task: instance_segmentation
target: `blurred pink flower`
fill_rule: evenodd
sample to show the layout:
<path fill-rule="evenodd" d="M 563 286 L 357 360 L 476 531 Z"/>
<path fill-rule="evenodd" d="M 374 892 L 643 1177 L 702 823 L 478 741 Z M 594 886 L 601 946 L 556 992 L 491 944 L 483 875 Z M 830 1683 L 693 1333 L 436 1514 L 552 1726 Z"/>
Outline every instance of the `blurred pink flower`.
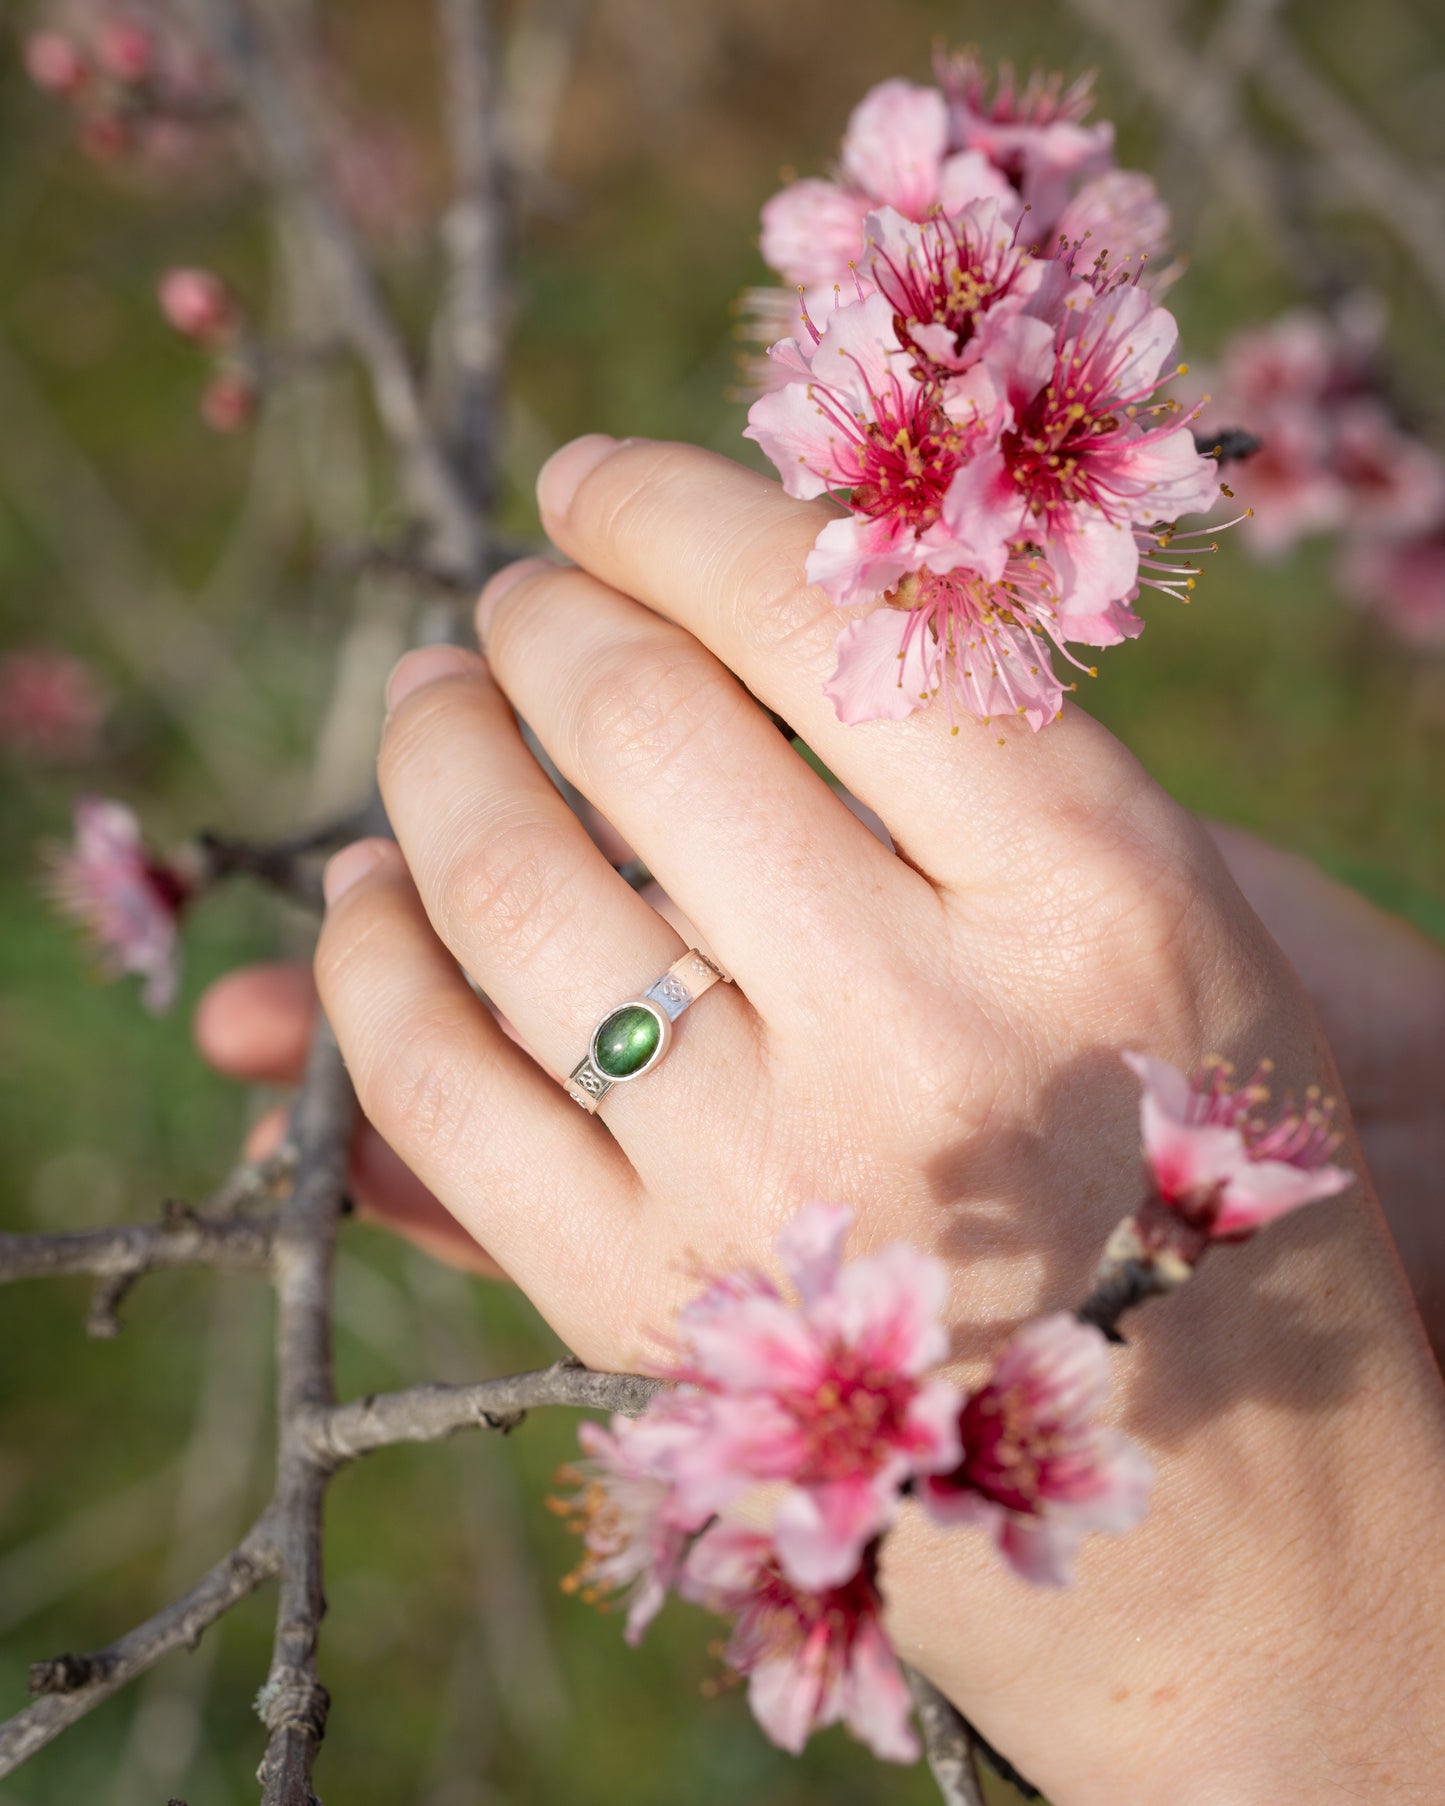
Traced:
<path fill-rule="evenodd" d="M 837 180 L 809 179 L 791 184 L 765 204 L 762 215 L 762 251 L 765 261 L 789 283 L 805 285 L 843 281 L 862 254 L 864 220 L 878 206 L 890 206 L 909 219 L 921 220 L 937 209 L 949 215 L 977 198 L 1010 198 L 1009 185 L 979 153 L 949 151 L 947 107 L 939 91 L 894 79 L 875 86 L 853 110 L 843 141 Z"/>
<path fill-rule="evenodd" d="M 179 956 L 178 920 L 191 892 L 187 879 L 174 867 L 157 860 L 146 848 L 136 816 L 125 804 L 87 796 L 76 803 L 74 844 L 51 855 L 50 893 L 60 910 L 87 930 L 105 971 L 113 977 L 134 974 L 144 979 L 144 1005 L 154 1013 L 163 1012 L 173 1004 L 178 980 Z"/>
<path fill-rule="evenodd" d="M 571 1499 L 553 1503 L 584 1541 L 584 1558 L 563 1586 L 593 1604 L 621 1591 L 627 1598 L 626 1641 L 636 1646 L 675 1582 L 690 1537 L 706 1519 L 683 1515 L 673 1485 L 658 1472 L 672 1445 L 697 1433 L 703 1426 L 697 1396 L 681 1391 L 659 1395 L 639 1419 L 614 1416 L 609 1430 L 589 1421 L 579 1426 L 579 1440 L 590 1459 L 558 1476 L 580 1487 Z"/>
<path fill-rule="evenodd" d="M 26 73 L 37 88 L 60 97 L 70 97 L 84 87 L 90 72 L 89 62 L 82 48 L 69 37 L 53 30 L 32 33 L 25 41 L 23 53 Z"/>
<path fill-rule="evenodd" d="M 1342 585 L 1351 597 L 1376 612 L 1403 641 L 1414 646 L 1445 651 L 1445 518 L 1426 533 L 1397 539 L 1362 537 L 1347 541 L 1342 550 L 1340 568 Z"/>
<path fill-rule="evenodd" d="M 916 1490 L 928 1513 L 943 1524 L 972 1524 L 990 1529 L 1001 1553 L 1024 1579 L 1043 1584 L 1068 1585 L 1080 1538 L 1091 1530 L 1119 1534 L 1137 1525 L 1145 1510 L 1152 1471 L 1141 1451 L 1124 1436 L 1095 1422 L 1109 1385 L 1109 1345 L 1101 1332 L 1060 1312 L 1027 1325 L 1008 1342 L 984 1385 L 968 1397 L 959 1419 L 962 1459 L 953 1471 L 923 1477 Z"/>
<path fill-rule="evenodd" d="M 959 1396 L 948 1382 L 921 1377 L 946 1354 L 947 1337 L 940 1319 L 948 1282 L 942 1264 L 905 1244 L 894 1244 L 842 1265 L 841 1246 L 852 1217 L 842 1206 L 814 1203 L 786 1224 L 777 1239 L 778 1256 L 799 1297 L 793 1304 L 762 1273 L 728 1275 L 678 1314 L 679 1352 L 673 1375 L 707 1395 L 706 1434 L 678 1439 L 662 1463 L 690 1520 L 722 1509 L 760 1481 L 787 1483 L 772 1526 L 779 1560 L 791 1580 L 810 1590 L 840 1585 L 855 1574 L 864 1546 L 892 1521 L 902 1483 L 914 1472 L 952 1464 L 958 1454 L 954 1427 Z"/>
<path fill-rule="evenodd" d="M 168 270 L 158 284 L 158 300 L 165 319 L 178 333 L 201 344 L 214 345 L 225 341 L 233 335 L 240 321 L 240 310 L 229 288 L 219 276 L 203 268 L 181 267 Z"/>
<path fill-rule="evenodd" d="M 102 68 L 120 83 L 136 86 L 149 80 L 156 70 L 157 57 L 155 40 L 147 26 L 134 19 L 111 17 L 102 20 L 97 27 L 95 45 L 97 58 Z"/>
<path fill-rule="evenodd" d="M 1352 533 L 1412 535 L 1426 529 L 1445 516 L 1445 460 L 1422 441 L 1401 430 L 1391 413 L 1379 399 L 1360 397 L 1342 404 L 1333 422 L 1332 469 L 1346 493 L 1348 530 Z"/>
<path fill-rule="evenodd" d="M 1259 437 L 1260 447 L 1231 476 L 1230 485 L 1240 500 L 1254 510 L 1254 518 L 1244 540 L 1251 551 L 1262 560 L 1280 557 L 1305 537 L 1338 529 L 1347 519 L 1348 500 L 1345 485 L 1329 463 L 1330 422 L 1322 406 L 1279 401 L 1267 410 L 1218 402 L 1208 410 L 1211 422 L 1244 424 Z"/>
<path fill-rule="evenodd" d="M 1260 1114 L 1270 1095 L 1264 1080 L 1267 1064 L 1243 1087 L 1230 1084 L 1231 1070 L 1224 1062 L 1211 1062 L 1193 1084 L 1180 1070 L 1150 1055 L 1127 1052 L 1122 1056 L 1142 1082 L 1141 1124 L 1145 1161 L 1153 1192 L 1153 1202 L 1178 1215 L 1189 1228 L 1209 1240 L 1242 1240 L 1262 1225 L 1309 1202 L 1338 1194 L 1352 1182 L 1353 1174 L 1329 1161 L 1341 1138 L 1333 1127 L 1334 1102 L 1311 1090 L 1302 1111 L 1288 1105 L 1273 1122 Z"/>
<path fill-rule="evenodd" d="M 1168 248 L 1171 224 L 1170 212 L 1151 178 L 1139 171 L 1109 170 L 1084 185 L 1065 207 L 1055 225 L 1051 246 L 1062 245 L 1070 254 L 1073 267 L 1092 265 L 1102 258 L 1112 272 L 1157 257 Z"/>
<path fill-rule="evenodd" d="M 1014 428 L 1002 439 L 1006 472 L 996 506 L 1003 508 L 1005 491 L 1017 499 L 1014 532 L 1045 550 L 1071 606 L 1081 617 L 1095 612 L 1105 626 L 1111 606 L 1130 597 L 1138 577 L 1138 552 L 1132 527 L 1212 508 L 1219 492 L 1218 466 L 1197 451 L 1187 418 L 1179 420 L 1177 403 L 1153 403 L 1178 334 L 1174 317 L 1138 286 L 1127 284 L 1100 292 L 1080 283 L 1071 288 L 1053 323 L 1024 312 L 1005 321 L 988 354 L 1014 415 Z M 1146 425 L 1151 412 L 1163 414 L 1161 424 Z"/>
<path fill-rule="evenodd" d="M 201 416 L 206 425 L 216 432 L 226 434 L 246 429 L 254 419 L 258 404 L 258 393 L 254 381 L 242 371 L 224 368 L 214 374 L 203 389 L 200 404 Z"/>
<path fill-rule="evenodd" d="M 684 1567 L 680 1588 L 685 1596 L 735 1621 L 722 1658 L 734 1671 L 748 1677 L 748 1702 L 759 1725 L 775 1744 L 797 1755 L 813 1731 L 840 1721 L 879 1758 L 902 1763 L 915 1762 L 919 1753 L 907 1683 L 880 1624 L 881 1604 L 870 1559 L 842 1585 L 822 1590 L 802 1589 L 791 1582 L 767 1538 L 736 1524 L 717 1524 L 696 1541 Z"/>
<path fill-rule="evenodd" d="M 104 686 L 89 667 L 73 657 L 43 649 L 10 652 L 0 659 L 0 745 L 17 754 L 62 762 L 81 762 L 94 754 L 110 701 Z"/>

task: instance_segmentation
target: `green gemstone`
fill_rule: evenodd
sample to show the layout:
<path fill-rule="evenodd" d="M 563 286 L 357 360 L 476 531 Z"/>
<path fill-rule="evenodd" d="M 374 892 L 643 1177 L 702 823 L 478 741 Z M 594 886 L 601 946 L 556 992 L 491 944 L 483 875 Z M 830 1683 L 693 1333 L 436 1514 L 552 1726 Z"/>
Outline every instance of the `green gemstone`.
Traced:
<path fill-rule="evenodd" d="M 616 1010 L 604 1020 L 595 1035 L 593 1055 L 596 1065 L 609 1079 L 618 1080 L 633 1076 L 646 1066 L 657 1050 L 662 1032 L 659 1020 L 648 1008 L 631 1003 Z"/>

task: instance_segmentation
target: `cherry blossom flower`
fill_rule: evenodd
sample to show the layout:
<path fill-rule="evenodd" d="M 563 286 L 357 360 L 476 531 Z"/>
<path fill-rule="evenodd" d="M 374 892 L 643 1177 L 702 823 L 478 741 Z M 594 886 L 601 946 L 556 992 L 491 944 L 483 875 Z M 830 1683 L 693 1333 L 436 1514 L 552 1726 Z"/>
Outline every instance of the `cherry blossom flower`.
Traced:
<path fill-rule="evenodd" d="M 1046 558 L 1025 548 L 1011 555 L 996 583 L 963 566 L 941 575 L 926 569 L 902 579 L 880 607 L 844 626 L 837 640 L 837 668 L 824 687 L 842 722 L 853 724 L 880 719 L 900 719 L 941 694 L 946 707 L 986 724 L 997 717 L 1017 716 L 1036 732 L 1059 715 L 1066 689 L 1054 671 L 1050 654 L 1057 649 L 1076 669 L 1094 674 L 1068 650 L 1067 641 L 1096 645 L 1111 644 L 1142 633 L 1143 622 L 1124 604 L 1076 613 Z"/>
<path fill-rule="evenodd" d="M 139 21 L 122 17 L 115 17 L 101 21 L 96 34 L 96 55 L 101 66 L 120 83 L 138 86 L 148 81 L 155 72 L 157 60 L 156 44 L 151 32 Z"/>
<path fill-rule="evenodd" d="M 1331 469 L 1346 492 L 1349 532 L 1408 536 L 1428 528 L 1445 515 L 1445 460 L 1422 441 L 1401 430 L 1384 404 L 1375 398 L 1357 398 L 1342 405 L 1332 422 Z"/>
<path fill-rule="evenodd" d="M 734 1671 L 747 1677 L 749 1705 L 759 1725 L 775 1744 L 797 1755 L 813 1731 L 840 1721 L 881 1759 L 910 1764 L 919 1756 L 907 1683 L 880 1624 L 881 1605 L 871 1553 L 842 1585 L 806 1591 L 791 1580 L 768 1538 L 737 1524 L 717 1524 L 697 1540 L 688 1557 L 679 1587 L 685 1596 L 735 1621 L 723 1658 Z"/>
<path fill-rule="evenodd" d="M 959 1419 L 962 1459 L 952 1471 L 922 1477 L 916 1490 L 927 1511 L 942 1524 L 971 1524 L 989 1528 L 1001 1553 L 1022 1577 L 1039 1584 L 1068 1585 L 1079 1540 L 1090 1530 L 1119 1534 L 1137 1525 L 1145 1511 L 1152 1469 L 1140 1450 L 1119 1433 L 1099 1426 L 1095 1419 L 1108 1389 L 1108 1343 L 1100 1331 L 1060 1312 L 1031 1323 L 1012 1338 L 996 1360 L 988 1380 L 965 1402 Z"/>
<path fill-rule="evenodd" d="M 1187 420 L 1177 419 L 1177 403 L 1151 404 L 1177 337 L 1175 318 L 1135 285 L 1097 291 L 1080 283 L 1072 289 L 1056 326 L 1025 312 L 1005 321 L 989 356 L 1015 418 L 1002 440 L 1006 479 L 1019 501 L 1015 532 L 1044 549 L 1075 609 L 1102 615 L 1132 592 L 1138 573 L 1138 551 L 1132 527 L 1211 507 L 1219 494 L 1218 465 L 1198 452 Z M 1165 415 L 1158 425 L 1143 424 L 1152 412 Z"/>
<path fill-rule="evenodd" d="M 258 393 L 254 380 L 238 369 L 222 369 L 211 377 L 202 392 L 200 410 L 204 423 L 215 432 L 226 434 L 242 430 L 251 424 L 257 411 Z"/>
<path fill-rule="evenodd" d="M 1431 529 L 1418 535 L 1392 539 L 1365 537 L 1350 541 L 1343 549 L 1340 562 L 1341 580 L 1348 596 L 1376 612 L 1405 643 L 1425 648 L 1445 649 L 1445 517 Z"/>
<path fill-rule="evenodd" d="M 616 1592 L 627 1598 L 626 1641 L 636 1646 L 674 1584 L 690 1539 L 707 1518 L 682 1511 L 674 1486 L 660 1474 L 671 1446 L 705 1429 L 698 1396 L 682 1391 L 660 1395 L 640 1419 L 614 1416 L 609 1430 L 589 1421 L 579 1426 L 579 1440 L 590 1459 L 559 1476 L 580 1488 L 571 1499 L 552 1503 L 584 1541 L 584 1558 L 563 1586 L 593 1604 Z"/>
<path fill-rule="evenodd" d="M 1086 77 L 1066 87 L 1061 76 L 1036 73 L 1020 88 L 1010 66 L 1004 64 L 993 82 L 976 56 L 967 52 L 941 59 L 938 72 L 948 109 L 948 141 L 956 150 L 981 152 L 1008 180 L 1029 210 L 1024 229 L 1029 243 L 1054 243 L 1065 206 L 1081 186 L 1112 168 L 1114 127 L 1106 122 L 1084 123 L 1092 102 L 1092 79 Z"/>
<path fill-rule="evenodd" d="M 1203 1240 L 1242 1240 L 1262 1225 L 1309 1202 L 1337 1194 L 1351 1183 L 1353 1174 L 1329 1160 L 1341 1140 L 1332 1124 L 1334 1104 L 1311 1087 L 1302 1110 L 1287 1105 L 1272 1122 L 1260 1113 L 1269 1099 L 1267 1063 L 1242 1087 L 1231 1084 L 1231 1070 L 1224 1062 L 1211 1062 L 1193 1083 L 1178 1069 L 1150 1055 L 1126 1052 L 1123 1057 L 1142 1082 L 1141 1123 L 1145 1159 L 1154 1205 L 1174 1214 Z"/>
<path fill-rule="evenodd" d="M 15 651 L 0 658 L 0 745 L 20 755 L 68 763 L 81 761 L 93 755 L 109 704 L 107 692 L 92 670 L 79 660 L 45 649 Z"/>
<path fill-rule="evenodd" d="M 846 488 L 850 513 L 823 527 L 806 571 L 841 607 L 872 599 L 910 572 L 967 564 L 992 580 L 1003 574 L 1010 521 L 981 504 L 1004 486 L 1004 466 L 997 435 L 1003 416 L 1001 398 L 988 372 L 980 366 L 957 379 L 944 406 L 934 385 L 918 376 L 894 336 L 892 303 L 880 293 L 835 309 L 811 348 L 788 340 L 772 354 L 795 379 L 754 402 L 745 436 L 756 439 L 780 470 L 787 493 L 805 499 Z"/>
<path fill-rule="evenodd" d="M 1046 266 L 1018 244 L 1017 208 L 986 199 L 970 205 L 951 217 L 936 216 L 918 225 L 892 209 L 882 209 L 868 217 L 864 269 L 867 277 L 893 309 L 893 323 L 898 342 L 942 378 L 965 370 L 984 353 L 984 322 L 995 327 L 1037 294 Z"/>
<path fill-rule="evenodd" d="M 90 75 L 90 65 L 82 48 L 72 39 L 56 31 L 41 31 L 31 34 L 25 41 L 23 53 L 26 72 L 34 85 L 43 91 L 64 98 L 72 97 L 84 87 Z"/>
<path fill-rule="evenodd" d="M 1053 242 L 1068 252 L 1073 266 L 1096 261 L 1113 270 L 1142 266 L 1146 260 L 1159 256 L 1168 246 L 1171 223 L 1169 210 L 1151 179 L 1140 171 L 1110 170 L 1084 185 L 1063 210 L 1054 228 Z M 1154 282 L 1150 290 L 1157 295 L 1161 284 Z"/>
<path fill-rule="evenodd" d="M 854 109 L 842 145 L 837 180 L 810 179 L 791 184 L 765 204 L 762 216 L 762 250 L 765 261 L 790 284 L 828 284 L 843 280 L 862 253 L 864 221 L 880 205 L 892 207 L 910 219 L 921 220 L 937 209 L 948 215 L 980 197 L 1008 198 L 1009 185 L 978 152 L 949 153 L 947 108 L 941 92 L 892 79 L 874 87 Z"/>
<path fill-rule="evenodd" d="M 134 974 L 145 980 L 142 995 L 146 1007 L 155 1014 L 165 1011 L 174 1002 L 179 970 L 178 920 L 192 892 L 192 881 L 174 865 L 158 861 L 146 848 L 136 816 L 125 804 L 87 796 L 75 805 L 75 843 L 51 856 L 51 894 L 62 912 L 86 928 L 108 975 Z"/>
<path fill-rule="evenodd" d="M 240 310 L 229 288 L 220 277 L 205 268 L 183 268 L 167 270 L 158 286 L 158 300 L 165 319 L 181 335 L 204 345 L 217 345 L 232 337 L 240 321 Z"/>
<path fill-rule="evenodd" d="M 947 1339 L 940 1317 L 948 1282 L 941 1263 L 900 1242 L 843 1265 L 840 1249 L 853 1215 L 842 1206 L 813 1203 L 791 1220 L 777 1237 L 777 1254 L 798 1295 L 789 1301 L 760 1273 L 730 1275 L 678 1314 L 679 1355 L 672 1374 L 707 1396 L 706 1434 L 679 1440 L 662 1461 L 686 1515 L 719 1511 L 761 1481 L 787 1484 L 772 1525 L 778 1557 L 791 1582 L 812 1590 L 840 1585 L 856 1572 L 863 1547 L 892 1521 L 901 1485 L 913 1473 L 953 1464 L 958 1394 L 948 1382 L 922 1378 L 946 1353 Z"/>

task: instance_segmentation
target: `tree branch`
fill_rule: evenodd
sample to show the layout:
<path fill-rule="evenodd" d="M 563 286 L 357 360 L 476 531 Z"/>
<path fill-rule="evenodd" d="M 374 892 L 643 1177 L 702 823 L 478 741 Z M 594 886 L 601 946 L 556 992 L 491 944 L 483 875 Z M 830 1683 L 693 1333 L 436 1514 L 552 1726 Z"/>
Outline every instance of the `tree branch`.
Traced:
<path fill-rule="evenodd" d="M 356 1101 L 339 1050 L 324 1016 L 318 1016 L 305 1078 L 291 1120 L 298 1161 L 293 1191 L 280 1210 L 273 1261 L 277 1299 L 278 1475 L 273 1510 L 280 1561 L 280 1597 L 270 1673 L 257 1702 L 271 1736 L 261 1766 L 264 1806 L 312 1806 L 311 1767 L 325 1728 L 328 1697 L 317 1675 L 317 1641 L 324 1611 L 322 1525 L 326 1472 L 312 1459 L 303 1430 L 310 1413 L 334 1405 L 331 1321 L 331 1283 L 335 1238 L 345 1192 Z"/>
<path fill-rule="evenodd" d="M 313 1458 L 333 1468 L 384 1447 L 403 1442 L 424 1443 L 442 1440 L 468 1428 L 511 1429 L 530 1408 L 555 1405 L 602 1409 L 629 1415 L 641 1414 L 662 1383 L 640 1376 L 596 1372 L 569 1361 L 561 1361 L 546 1369 L 463 1385 L 429 1384 L 360 1399 L 311 1415 L 305 1432 Z"/>
<path fill-rule="evenodd" d="M 910 1689 L 930 1771 L 938 1785 L 944 1806 L 987 1806 L 975 1763 L 976 1740 L 972 1727 L 945 1696 L 917 1671 L 905 1665 L 904 1672 Z"/>
<path fill-rule="evenodd" d="M 404 342 L 353 229 L 331 193 L 298 84 L 303 58 L 273 21 L 264 36 L 246 0 L 192 0 L 240 91 L 262 157 L 278 190 L 296 205 L 313 235 L 334 290 L 340 316 L 339 330 L 367 368 L 380 422 L 396 449 L 407 499 L 433 535 L 432 554 L 441 565 L 472 584 L 486 575 L 487 535 L 470 498 L 425 411 L 421 388 Z"/>
<path fill-rule="evenodd" d="M 0 1284 L 31 1278 L 87 1274 L 106 1281 L 131 1283 L 148 1272 L 170 1269 L 204 1267 L 235 1271 L 265 1271 L 271 1259 L 274 1225 L 268 1220 L 237 1216 L 215 1222 L 180 1212 L 162 1223 L 125 1225 L 110 1229 L 54 1234 L 0 1234 Z"/>
<path fill-rule="evenodd" d="M 494 129 L 496 100 L 491 36 L 483 0 L 438 0 L 438 19 L 444 63 L 446 119 L 457 192 L 443 228 L 454 280 L 446 311 L 453 368 L 448 373 L 456 424 L 456 451 L 467 489 L 486 522 L 496 505 L 498 418 L 507 311 L 504 278 L 506 222 Z"/>
<path fill-rule="evenodd" d="M 219 1561 L 188 1593 L 103 1650 L 88 1656 L 66 1655 L 33 1665 L 30 1686 L 41 1697 L 0 1727 L 0 1779 L 8 1775 L 67 1728 L 175 1648 L 193 1648 L 204 1631 L 221 1616 L 277 1572 L 280 1558 L 268 1512 L 236 1548 Z"/>

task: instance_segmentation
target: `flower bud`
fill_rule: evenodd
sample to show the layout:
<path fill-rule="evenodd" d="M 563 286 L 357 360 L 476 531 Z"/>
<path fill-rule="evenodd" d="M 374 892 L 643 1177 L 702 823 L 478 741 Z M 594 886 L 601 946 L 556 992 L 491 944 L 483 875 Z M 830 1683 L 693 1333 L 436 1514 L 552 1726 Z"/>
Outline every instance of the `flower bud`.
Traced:
<path fill-rule="evenodd" d="M 257 406 L 257 390 L 251 379 L 237 370 L 224 370 L 217 373 L 208 383 L 202 393 L 200 411 L 205 424 L 217 433 L 230 433 L 242 430 L 253 421 Z"/>
<path fill-rule="evenodd" d="M 226 284 L 211 271 L 195 268 L 176 268 L 165 273 L 158 287 L 158 297 L 161 309 L 168 323 L 183 336 L 204 344 L 215 344 L 231 336 L 239 320 L 239 309 Z"/>

